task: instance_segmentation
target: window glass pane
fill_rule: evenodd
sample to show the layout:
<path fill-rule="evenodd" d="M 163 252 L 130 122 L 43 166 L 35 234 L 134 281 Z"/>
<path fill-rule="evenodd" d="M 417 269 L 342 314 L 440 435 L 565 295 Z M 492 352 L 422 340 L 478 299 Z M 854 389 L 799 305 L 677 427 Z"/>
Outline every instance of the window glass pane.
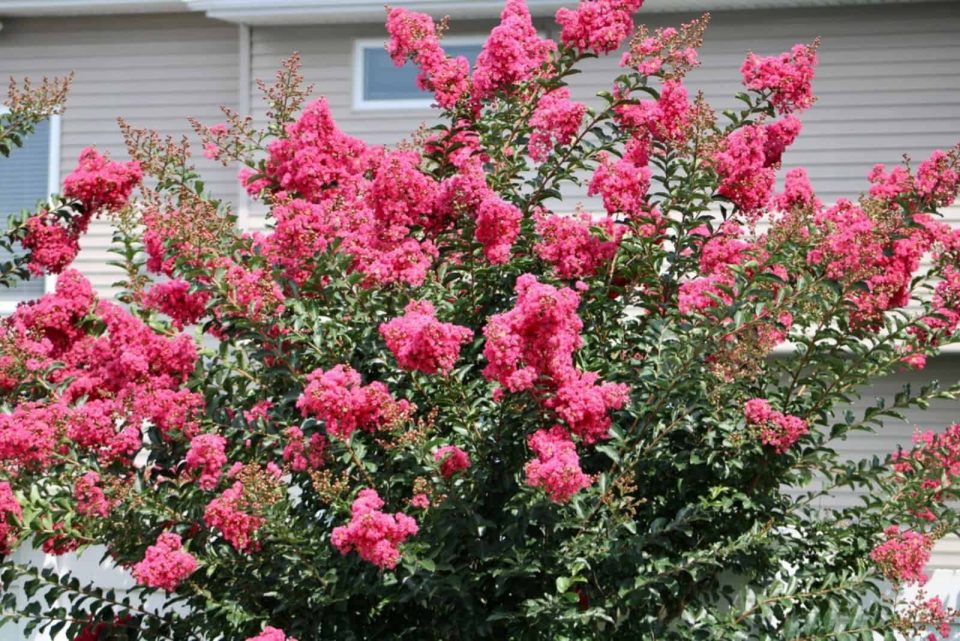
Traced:
<path fill-rule="evenodd" d="M 50 131 L 50 121 L 44 121 L 37 126 L 36 132 L 25 140 L 22 148 L 14 149 L 9 157 L 0 157 L 0 228 L 6 229 L 10 215 L 19 213 L 23 209 L 34 210 L 38 201 L 48 196 L 49 139 Z M 42 277 L 21 283 L 15 288 L 0 287 L 0 303 L 8 303 L 35 298 L 43 293 L 44 283 Z M 0 248 L 0 261 L 10 260 L 10 255 Z"/>
<path fill-rule="evenodd" d="M 430 99 L 430 95 L 417 87 L 416 78 L 418 71 L 417 67 L 409 62 L 401 67 L 396 67 L 383 47 L 370 46 L 363 49 L 363 77 L 363 100 L 368 101 L 410 99 L 417 100 Z M 481 48 L 480 44 L 451 44 L 443 46 L 450 57 L 464 56 L 473 64 Z"/>

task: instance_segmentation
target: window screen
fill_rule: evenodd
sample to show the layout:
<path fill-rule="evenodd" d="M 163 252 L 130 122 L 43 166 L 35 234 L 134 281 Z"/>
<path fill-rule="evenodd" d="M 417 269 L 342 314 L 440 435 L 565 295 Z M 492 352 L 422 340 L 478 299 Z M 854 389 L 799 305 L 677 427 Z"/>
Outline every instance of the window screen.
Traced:
<path fill-rule="evenodd" d="M 396 67 L 383 47 L 371 45 L 362 49 L 362 101 L 367 102 L 404 100 L 430 100 L 430 96 L 418 88 L 416 81 L 418 70 L 416 66 L 409 62 L 401 67 Z M 482 44 L 445 44 L 444 49 L 450 57 L 465 56 L 472 65 L 481 49 Z"/>
<path fill-rule="evenodd" d="M 24 209 L 34 210 L 39 200 L 46 198 L 49 192 L 48 177 L 49 172 L 51 123 L 47 120 L 38 125 L 34 134 L 25 139 L 23 147 L 13 150 L 9 157 L 0 156 L 0 228 L 6 230 L 10 216 Z M 11 288 L 0 286 L 0 311 L 8 311 L 19 301 L 36 298 L 44 292 L 44 278 L 35 278 Z M 5 261 L 12 257 L 0 248 L 0 261 Z"/>

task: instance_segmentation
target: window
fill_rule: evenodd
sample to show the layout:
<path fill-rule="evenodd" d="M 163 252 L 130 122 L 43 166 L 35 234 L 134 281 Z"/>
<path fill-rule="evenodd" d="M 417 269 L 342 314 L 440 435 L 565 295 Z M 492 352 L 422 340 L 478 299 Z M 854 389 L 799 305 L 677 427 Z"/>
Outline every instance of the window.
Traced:
<path fill-rule="evenodd" d="M 354 108 L 367 110 L 412 109 L 429 108 L 433 102 L 431 94 L 418 88 L 416 81 L 418 70 L 411 61 L 400 67 L 396 67 L 384 48 L 383 40 L 360 40 L 355 43 L 354 75 Z M 465 56 L 473 65 L 482 47 L 483 38 L 466 38 L 448 37 L 443 40 L 444 49 L 450 57 Z"/>
<path fill-rule="evenodd" d="M 59 189 L 59 151 L 60 123 L 59 116 L 55 116 L 37 125 L 35 133 L 26 138 L 21 148 L 14 149 L 9 157 L 0 157 L 0 227 L 5 230 L 11 215 L 20 213 L 24 209 L 33 210 L 39 201 Z M 44 293 L 50 284 L 43 277 L 21 282 L 14 288 L 0 287 L 0 314 L 11 313 L 19 302 L 36 298 Z M 0 249 L 0 262 L 11 257 Z"/>

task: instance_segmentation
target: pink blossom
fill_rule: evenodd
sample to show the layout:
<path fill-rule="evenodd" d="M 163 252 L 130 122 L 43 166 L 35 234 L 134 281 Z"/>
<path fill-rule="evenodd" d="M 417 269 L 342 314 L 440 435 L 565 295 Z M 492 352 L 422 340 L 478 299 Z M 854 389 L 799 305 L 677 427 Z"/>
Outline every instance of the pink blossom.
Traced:
<path fill-rule="evenodd" d="M 598 54 L 607 54 L 616 50 L 631 33 L 634 26 L 631 15 L 639 10 L 644 0 L 582 0 L 577 9 L 560 8 L 556 14 L 556 21 L 562 27 L 561 39 L 564 44 L 582 51 L 592 51 Z"/>
<path fill-rule="evenodd" d="M 871 551 L 870 556 L 879 567 L 882 573 L 890 580 L 896 583 L 926 583 L 928 578 L 924 571 L 924 566 L 930 561 L 930 553 L 934 542 L 931 537 L 923 533 L 909 530 L 901 531 L 898 526 L 894 525 L 887 528 L 884 532 L 886 540 L 879 544 Z"/>
<path fill-rule="evenodd" d="M 569 99 L 570 93 L 568 87 L 560 87 L 542 96 L 539 100 L 528 124 L 533 129 L 528 142 L 528 153 L 532 160 L 543 162 L 555 146 L 570 144 L 579 129 L 587 108 L 583 103 L 574 102 Z"/>
<path fill-rule="evenodd" d="M 802 129 L 802 123 L 796 116 L 788 115 L 782 119 L 765 126 L 765 140 L 764 144 L 765 166 L 771 167 L 780 164 L 784 151 L 795 142 Z"/>
<path fill-rule="evenodd" d="M 515 206 L 492 194 L 484 199 L 480 204 L 477 210 L 476 225 L 476 239 L 483 247 L 484 254 L 492 264 L 505 264 L 509 259 L 512 246 L 520 232 L 520 225 L 522 218 L 522 212 Z"/>
<path fill-rule="evenodd" d="M 750 125 L 735 131 L 726 137 L 720 150 L 714 155 L 713 164 L 720 178 L 717 193 L 728 199 L 752 220 L 756 219 L 772 198 L 775 180 L 775 171 L 767 165 L 767 138 L 765 128 L 757 125 Z"/>
<path fill-rule="evenodd" d="M 790 169 L 785 176 L 784 192 L 775 196 L 773 203 L 776 208 L 785 212 L 797 209 L 807 209 L 815 211 L 821 209 L 821 203 L 815 196 L 806 171 L 801 168 Z"/>
<path fill-rule="evenodd" d="M 446 374 L 452 369 L 458 357 L 462 345 L 471 340 L 473 332 L 468 328 L 448 323 L 441 323 L 436 318 L 434 306 L 428 301 L 413 301 L 406 306 L 404 315 L 380 325 L 379 330 L 401 368 L 423 372 L 429 374 L 441 373 Z"/>
<path fill-rule="evenodd" d="M 395 569 L 401 555 L 398 546 L 411 536 L 415 535 L 418 531 L 417 523 L 413 518 L 399 512 L 392 515 L 381 511 L 384 503 L 374 489 L 362 489 L 352 505 L 352 519 L 348 525 L 335 527 L 331 536 L 331 542 L 343 556 L 354 550 L 363 559 L 382 569 Z"/>
<path fill-rule="evenodd" d="M 573 371 L 572 353 L 582 345 L 580 334 L 583 325 L 576 311 L 580 301 L 578 294 L 570 288 L 560 289 L 541 283 L 532 274 L 523 274 L 516 281 L 517 302 L 511 310 L 491 317 L 483 331 L 486 341 L 484 355 L 488 363 L 482 374 L 489 380 L 493 380 L 512 392 L 530 389 L 542 378 L 560 382 L 569 377 Z"/>
<path fill-rule="evenodd" d="M 386 25 L 391 37 L 387 50 L 396 65 L 401 67 L 408 59 L 413 60 L 420 70 L 417 79 L 418 86 L 423 89 L 434 91 L 439 105 L 446 109 L 453 109 L 459 100 L 470 89 L 469 76 L 469 61 L 464 57 L 450 58 L 442 48 L 436 26 L 430 16 L 400 8 L 392 8 L 389 13 Z"/>
<path fill-rule="evenodd" d="M 609 411 L 622 409 L 629 399 L 629 388 L 626 384 L 604 383 L 597 383 L 599 376 L 591 371 L 570 377 L 559 386 L 554 396 L 546 401 L 545 405 L 554 411 L 572 433 L 581 438 L 584 443 L 591 444 L 609 437 L 609 430 L 613 420 L 608 416 Z"/>
<path fill-rule="evenodd" d="M 687 139 L 693 112 L 689 102 L 687 91 L 680 78 L 665 79 L 658 100 L 643 100 L 616 106 L 617 121 L 625 128 L 633 131 L 634 135 L 668 141 L 678 145 Z"/>
<path fill-rule="evenodd" d="M 270 409 L 274 406 L 272 401 L 268 399 L 264 399 L 257 402 L 249 409 L 243 412 L 243 416 L 248 425 L 252 425 L 258 421 L 267 421 Z"/>
<path fill-rule="evenodd" d="M 659 75 L 666 78 L 683 76 L 689 69 L 698 65 L 699 61 L 696 49 L 704 24 L 700 21 L 695 20 L 682 26 L 679 30 L 672 27 L 658 28 L 653 36 L 648 36 L 645 29 L 630 42 L 630 50 L 623 54 L 620 65 L 624 67 L 634 67 L 642 74 L 650 76 Z"/>
<path fill-rule="evenodd" d="M 528 436 L 528 444 L 537 457 L 526 464 L 525 469 L 527 484 L 532 487 L 541 487 L 555 503 L 565 503 L 580 490 L 591 485 L 593 481 L 592 477 L 582 472 L 575 445 L 570 439 L 569 434 L 561 426 L 555 426 L 548 430 L 539 430 Z"/>
<path fill-rule="evenodd" d="M 197 323 L 206 313 L 206 304 L 210 296 L 208 292 L 203 291 L 191 292 L 189 283 L 181 279 L 175 279 L 154 284 L 151 288 L 144 292 L 141 302 L 145 308 L 152 309 L 169 316 L 172 320 L 172 325 L 177 329 L 182 330 L 185 326 Z"/>
<path fill-rule="evenodd" d="M 204 521 L 208 527 L 218 530 L 225 540 L 241 553 L 249 553 L 260 549 L 260 542 L 255 538 L 258 531 L 266 522 L 263 517 L 248 513 L 244 496 L 244 487 L 242 481 L 236 481 L 233 485 L 209 503 L 206 507 L 204 513 Z"/>
<path fill-rule="evenodd" d="M 187 473 L 195 473 L 199 470 L 199 487 L 204 490 L 213 490 L 218 484 L 222 468 L 227 462 L 227 457 L 225 453 L 226 440 L 222 435 L 208 433 L 197 435 L 191 439 L 190 447 L 185 460 Z"/>
<path fill-rule="evenodd" d="M 335 214 L 329 210 L 329 205 L 314 204 L 302 199 L 293 199 L 284 203 L 275 205 L 271 212 L 275 223 L 273 231 L 263 239 L 262 250 L 272 263 L 282 269 L 283 276 L 302 286 L 310 279 L 315 269 L 317 256 L 326 251 L 336 236 L 333 221 Z"/>
<path fill-rule="evenodd" d="M 917 170 L 915 181 L 916 192 L 923 201 L 934 207 L 947 207 L 954 203 L 960 184 L 960 173 L 956 168 L 956 161 L 951 159 L 947 154 L 940 150 L 935 150 L 929 158 L 921 163 Z"/>
<path fill-rule="evenodd" d="M 818 62 L 816 53 L 817 43 L 812 45 L 796 44 L 791 51 L 777 56 L 761 58 L 751 52 L 747 57 L 741 67 L 741 72 L 745 86 L 752 90 L 770 94 L 770 101 L 780 114 L 805 110 L 813 104 L 812 82 L 815 68 Z"/>
<path fill-rule="evenodd" d="M 265 174 L 285 191 L 294 192 L 311 201 L 320 200 L 326 192 L 341 183 L 353 180 L 362 173 L 367 154 L 367 146 L 361 141 L 342 133 L 335 123 L 325 98 L 320 98 L 306 105 L 298 121 L 286 125 L 286 136 L 269 144 Z"/>
<path fill-rule="evenodd" d="M 197 569 L 197 561 L 193 556 L 182 550 L 181 536 L 173 533 L 165 532 L 159 536 L 155 545 L 148 547 L 143 560 L 133 566 L 132 571 L 134 577 L 139 584 L 153 588 L 161 588 L 169 592 L 175 591 L 180 584 Z"/>
<path fill-rule="evenodd" d="M 497 91 L 512 92 L 519 85 L 535 78 L 537 74 L 550 60 L 556 49 L 556 45 L 552 40 L 539 38 L 524 0 L 506 0 L 499 25 L 494 27 L 477 58 L 473 79 L 476 98 L 485 99 L 492 97 Z"/>
<path fill-rule="evenodd" d="M 423 493 L 418 493 L 411 498 L 410 503 L 411 507 L 419 509 L 428 509 L 430 506 L 430 499 L 427 494 Z"/>
<path fill-rule="evenodd" d="M 102 518 L 107 517 L 112 507 L 112 503 L 107 499 L 103 490 L 99 485 L 101 480 L 100 475 L 93 471 L 88 471 L 77 480 L 74 485 L 74 496 L 77 502 L 77 512 L 84 516 L 98 516 Z"/>
<path fill-rule="evenodd" d="M 324 455 L 327 445 L 327 440 L 319 433 L 312 434 L 309 441 L 305 440 L 303 432 L 299 427 L 289 427 L 283 432 L 286 439 L 286 444 L 283 451 L 283 459 L 294 471 L 302 472 L 308 469 L 315 470 L 324 466 Z"/>
<path fill-rule="evenodd" d="M 448 480 L 458 472 L 467 469 L 471 467 L 471 462 L 467 453 L 458 447 L 453 445 L 446 445 L 441 447 L 434 452 L 434 458 L 436 462 L 440 463 L 440 471 L 443 478 Z"/>
<path fill-rule="evenodd" d="M 552 265 L 558 277 L 566 279 L 585 278 L 595 276 L 600 268 L 610 262 L 616 253 L 624 231 L 623 226 L 615 224 L 611 217 L 595 222 L 587 213 L 576 216 L 566 216 L 554 215 L 537 217 L 536 231 L 542 238 L 534 245 L 534 249 L 542 260 Z M 594 226 L 603 230 L 605 237 L 598 237 L 590 231 Z"/>
<path fill-rule="evenodd" d="M 792 415 L 786 415 L 772 409 L 768 401 L 764 399 L 751 399 L 744 405 L 744 414 L 748 424 L 760 426 L 760 439 L 763 444 L 773 448 L 778 455 L 786 452 L 804 435 L 808 433 L 809 429 L 807 423 L 800 418 Z"/>
<path fill-rule="evenodd" d="M 293 637 L 287 637 L 282 630 L 267 625 L 261 633 L 253 637 L 248 638 L 246 641 L 298 641 Z"/>
<path fill-rule="evenodd" d="M 717 305 L 718 301 L 725 305 L 731 304 L 733 300 L 728 290 L 733 284 L 732 280 L 726 272 L 697 278 L 681 283 L 678 293 L 678 308 L 681 314 L 686 315 L 696 312 L 702 312 Z"/>
<path fill-rule="evenodd" d="M 81 151 L 77 168 L 63 179 L 63 193 L 66 198 L 79 200 L 82 204 L 86 215 L 90 215 L 101 209 L 120 210 L 126 205 L 132 191 L 141 182 L 142 174 L 139 163 L 135 161 L 121 163 L 110 161 L 107 156 L 101 156 L 92 146 Z M 84 231 L 86 227 L 85 223 L 79 230 Z"/>
<path fill-rule="evenodd" d="M 18 539 L 17 529 L 22 518 L 22 509 L 20 504 L 7 481 L 0 481 L 0 555 L 7 555 L 11 553 Z"/>
<path fill-rule="evenodd" d="M 384 383 L 374 382 L 363 387 L 359 373 L 345 365 L 338 365 L 328 371 L 316 370 L 307 375 L 307 384 L 296 405 L 304 416 L 312 416 L 325 422 L 327 434 L 346 441 L 357 428 L 373 432 L 379 427 L 406 416 L 410 410 L 409 402 L 393 400 Z"/>
<path fill-rule="evenodd" d="M 643 218 L 649 211 L 646 197 L 652 174 L 650 168 L 646 166 L 646 160 L 643 154 L 631 153 L 635 148 L 614 162 L 605 154 L 600 154 L 600 163 L 596 169 L 588 189 L 588 196 L 601 195 L 606 212 L 611 215 L 620 213 L 632 218 Z"/>
<path fill-rule="evenodd" d="M 79 235 L 77 231 L 65 227 L 50 212 L 42 211 L 26 220 L 26 234 L 22 241 L 22 246 L 30 252 L 29 271 L 36 276 L 47 274 L 59 274 L 75 259 L 79 251 Z"/>

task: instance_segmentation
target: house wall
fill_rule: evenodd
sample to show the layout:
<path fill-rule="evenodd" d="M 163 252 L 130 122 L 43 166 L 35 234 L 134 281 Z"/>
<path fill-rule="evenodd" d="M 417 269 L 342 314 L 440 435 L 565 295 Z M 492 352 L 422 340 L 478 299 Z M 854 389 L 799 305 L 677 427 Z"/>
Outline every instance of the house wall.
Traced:
<path fill-rule="evenodd" d="M 74 169 L 79 152 L 90 144 L 121 159 L 127 155 L 115 118 L 122 116 L 135 126 L 153 128 L 164 134 L 179 136 L 190 131 L 186 117 L 193 116 L 212 124 L 223 120 L 218 107 L 222 104 L 236 107 L 238 94 L 238 27 L 192 14 L 16 19 L 4 19 L 0 37 L 0 78 L 56 76 L 74 71 L 76 76 L 62 121 L 61 156 L 60 168 L 62 177 Z M 107 265 L 112 229 L 106 220 L 96 220 L 81 242 L 82 250 L 75 264 L 102 291 L 106 291 L 119 273 Z M 208 176 L 207 184 L 213 193 L 224 198 L 235 195 L 234 170 L 215 165 L 200 156 L 198 163 Z"/>

